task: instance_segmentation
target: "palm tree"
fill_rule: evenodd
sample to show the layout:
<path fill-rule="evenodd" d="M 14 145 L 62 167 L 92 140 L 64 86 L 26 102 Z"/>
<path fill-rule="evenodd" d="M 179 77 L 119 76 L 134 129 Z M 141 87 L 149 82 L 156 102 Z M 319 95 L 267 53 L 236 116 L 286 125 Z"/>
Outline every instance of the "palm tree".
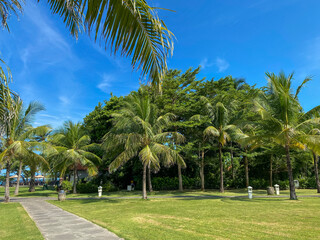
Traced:
<path fill-rule="evenodd" d="M 98 172 L 97 166 L 101 161 L 100 157 L 90 151 L 91 143 L 90 145 L 91 140 L 82 127 L 81 123 L 74 123 L 71 121 L 66 121 L 61 129 L 57 130 L 51 139 L 51 143 L 52 143 L 55 150 L 47 152 L 48 158 L 54 161 L 54 167 L 60 171 L 60 178 L 63 178 L 66 171 L 71 168 L 73 169 L 73 175 L 74 179 L 73 186 L 73 194 L 77 193 L 76 185 L 78 180 L 77 177 L 77 172 L 79 165 L 87 168 L 89 175 L 94 175 Z"/>
<path fill-rule="evenodd" d="M 174 141 L 174 143 L 181 143 L 184 139 L 183 135 L 177 132 L 163 132 L 164 128 L 168 127 L 172 121 L 172 114 L 167 114 L 163 116 L 157 117 L 157 109 L 150 101 L 149 96 L 141 92 L 129 95 L 125 101 L 124 106 L 118 113 L 113 114 L 114 120 L 114 125 L 110 131 L 110 132 L 105 135 L 103 145 L 107 151 L 117 149 L 119 153 L 112 163 L 108 166 L 110 172 L 114 171 L 131 159 L 138 156 L 143 165 L 143 174 L 142 195 L 143 199 L 147 199 L 146 186 L 146 173 L 148 165 L 152 165 L 149 167 L 154 170 L 159 170 L 161 161 L 167 166 L 168 166 L 174 163 L 178 163 L 185 168 L 185 162 L 175 149 L 170 148 L 169 143 Z"/>
<path fill-rule="evenodd" d="M 166 26 L 164 22 L 158 17 L 157 12 L 159 8 L 150 7 L 145 0 L 79 0 L 49 0 L 48 3 L 53 14 L 59 15 L 63 20 L 72 35 L 77 38 L 82 31 L 94 36 L 95 41 L 102 42 L 105 47 L 110 47 L 112 53 L 116 55 L 119 51 L 122 56 L 131 57 L 131 63 L 133 68 L 141 68 L 143 77 L 149 73 L 149 78 L 154 85 L 159 85 L 164 74 L 167 68 L 166 57 L 173 52 L 173 35 Z M 16 13 L 22 10 L 21 1 L 17 0 L 0 0 L 0 15 L 3 25 L 8 28 L 7 21 L 7 17 L 12 13 Z"/>
<path fill-rule="evenodd" d="M 296 148 L 305 149 L 307 146 L 315 151 L 319 151 L 319 147 L 320 140 L 319 136 L 311 133 L 305 133 L 303 130 L 315 124 L 319 124 L 320 118 L 309 118 L 313 113 L 319 111 L 320 106 L 315 107 L 307 113 L 303 113 L 302 108 L 299 103 L 298 98 L 299 93 L 304 84 L 311 80 L 307 77 L 300 86 L 296 90 L 294 95 L 292 91 L 292 86 L 293 74 L 286 76 L 282 71 L 278 76 L 273 73 L 266 73 L 269 83 L 266 93 L 262 93 L 259 98 L 255 101 L 255 110 L 261 117 L 261 121 L 256 122 L 260 129 L 256 136 L 248 137 L 242 140 L 246 142 L 262 140 L 265 142 L 272 142 L 285 148 L 286 160 L 290 189 L 290 199 L 297 199 L 294 182 L 292 169 L 292 165 L 290 153 L 290 148 Z"/>
<path fill-rule="evenodd" d="M 203 97 L 202 99 L 206 104 L 206 108 L 212 125 L 207 127 L 204 131 L 204 134 L 207 138 L 218 142 L 219 155 L 220 169 L 220 192 L 224 192 L 224 164 L 222 158 L 222 150 L 226 143 L 232 139 L 232 137 L 237 138 L 243 135 L 240 129 L 234 125 L 228 124 L 229 122 L 228 115 L 228 111 L 224 104 L 220 102 L 213 106 L 209 101 L 209 100 Z"/>
<path fill-rule="evenodd" d="M 7 23 L 8 17 L 12 14 L 17 15 L 19 14 L 17 13 L 22 11 L 22 4 L 20 4 L 24 1 L 18 0 L 0 0 L 0 17 L 2 25 L 5 28 L 9 31 L 9 27 Z"/>
<path fill-rule="evenodd" d="M 32 141 L 32 136 L 38 133 L 48 130 L 49 126 L 42 126 L 34 128 L 31 125 L 34 115 L 45 108 L 42 105 L 36 102 L 30 103 L 24 111 L 22 100 L 17 95 L 13 95 L 8 87 L 4 85 L 1 85 L 0 94 L 0 135 L 0 145 L 2 149 L 0 156 L 0 162 L 4 162 L 6 167 L 6 176 L 5 199 L 6 203 L 10 201 L 9 186 L 10 168 L 14 159 L 20 159 L 31 156 L 40 160 L 45 161 L 42 157 L 33 151 L 39 144 L 36 142 Z"/>

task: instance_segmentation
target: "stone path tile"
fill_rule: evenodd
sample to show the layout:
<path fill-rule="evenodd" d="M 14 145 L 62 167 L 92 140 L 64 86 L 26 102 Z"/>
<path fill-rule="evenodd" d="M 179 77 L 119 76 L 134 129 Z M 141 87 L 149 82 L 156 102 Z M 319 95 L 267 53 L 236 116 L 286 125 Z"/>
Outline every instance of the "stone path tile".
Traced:
<path fill-rule="evenodd" d="M 120 238 L 114 234 L 103 228 L 78 216 L 71 213 L 65 211 L 60 208 L 49 203 L 41 199 L 32 198 L 28 199 L 24 198 L 19 201 L 23 206 L 34 221 L 45 239 L 50 240 L 80 240 L 84 239 L 88 240 L 92 239 L 97 240 L 120 240 Z"/>

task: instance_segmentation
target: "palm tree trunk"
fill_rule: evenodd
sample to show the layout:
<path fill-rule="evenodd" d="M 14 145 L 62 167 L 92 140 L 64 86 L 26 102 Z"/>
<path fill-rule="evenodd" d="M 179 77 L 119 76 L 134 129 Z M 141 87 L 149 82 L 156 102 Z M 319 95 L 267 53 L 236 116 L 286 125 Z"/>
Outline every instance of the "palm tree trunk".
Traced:
<path fill-rule="evenodd" d="M 297 200 L 297 196 L 296 195 L 294 182 L 292 168 L 290 156 L 290 152 L 289 145 L 287 144 L 285 145 L 286 155 L 287 167 L 289 179 L 290 193 L 290 200 Z"/>
<path fill-rule="evenodd" d="M 147 167 L 147 163 L 144 163 L 143 166 L 143 176 L 142 191 L 142 197 L 143 199 L 147 199 L 146 183 L 146 175 Z"/>
<path fill-rule="evenodd" d="M 202 150 L 201 155 L 201 159 L 200 170 L 201 186 L 201 190 L 204 191 L 205 189 L 205 185 L 204 170 L 204 150 Z"/>
<path fill-rule="evenodd" d="M 30 170 L 31 174 L 30 181 L 29 192 L 35 192 L 35 176 L 36 168 L 33 166 L 30 167 L 31 172 Z"/>
<path fill-rule="evenodd" d="M 73 174 L 74 178 L 73 187 L 73 194 L 76 194 L 77 192 L 76 186 L 77 184 L 77 167 L 78 166 L 74 165 Z"/>
<path fill-rule="evenodd" d="M 235 177 L 234 164 L 234 159 L 232 146 L 232 142 L 230 143 L 231 145 L 231 151 L 230 149 L 231 160 L 232 174 L 232 178 L 234 181 Z"/>
<path fill-rule="evenodd" d="M 245 149 L 245 155 L 244 160 L 245 170 L 246 186 L 247 188 L 249 185 L 249 173 L 248 160 L 247 153 L 247 149 Z"/>
<path fill-rule="evenodd" d="M 319 180 L 318 165 L 318 156 L 314 153 L 313 152 L 314 162 L 314 169 L 316 181 L 317 191 L 317 193 L 320 193 L 320 184 Z"/>
<path fill-rule="evenodd" d="M 220 169 L 220 192 L 223 193 L 224 191 L 224 177 L 223 175 L 224 171 L 223 167 L 222 154 L 222 146 L 219 142 L 219 153 Z"/>
<path fill-rule="evenodd" d="M 150 164 L 149 162 L 148 171 L 148 180 L 149 192 L 153 192 L 152 184 L 151 177 L 151 171 Z"/>
<path fill-rule="evenodd" d="M 19 193 L 19 188 L 21 175 L 22 169 L 22 160 L 20 160 L 19 169 L 18 171 L 17 184 L 16 186 L 14 195 L 18 195 Z"/>
<path fill-rule="evenodd" d="M 5 193 L 5 201 L 6 203 L 10 202 L 10 164 L 8 159 L 6 166 L 6 178 Z"/>
<path fill-rule="evenodd" d="M 269 177 L 270 175 L 269 181 L 270 179 L 270 187 L 274 186 L 273 185 L 273 168 L 272 170 L 273 166 L 273 162 L 272 153 L 270 156 L 270 168 L 269 175 L 270 173 Z"/>
<path fill-rule="evenodd" d="M 183 191 L 183 187 L 182 176 L 181 170 L 181 166 L 178 162 L 178 172 L 179 186 L 179 191 Z"/>

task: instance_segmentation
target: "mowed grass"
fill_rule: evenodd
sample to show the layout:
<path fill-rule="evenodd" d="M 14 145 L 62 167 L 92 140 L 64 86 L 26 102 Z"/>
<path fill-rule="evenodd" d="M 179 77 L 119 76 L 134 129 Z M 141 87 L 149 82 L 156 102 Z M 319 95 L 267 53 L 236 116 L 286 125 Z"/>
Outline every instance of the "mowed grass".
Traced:
<path fill-rule="evenodd" d="M 174 191 L 154 191 L 152 194 L 148 193 L 149 196 L 247 196 L 247 189 L 235 189 L 233 190 L 226 190 L 225 193 L 221 193 L 217 190 L 210 190 L 202 191 L 196 190 Z M 19 194 L 18 196 L 14 196 L 14 187 L 10 187 L 10 196 L 13 197 L 57 197 L 57 192 L 54 190 L 43 190 L 42 187 L 36 187 L 36 192 L 28 192 L 28 187 L 20 187 Z M 130 192 L 123 190 L 124 191 L 110 192 L 103 192 L 103 197 L 141 197 L 141 191 L 134 191 Z M 298 196 L 307 195 L 319 195 L 316 189 L 297 189 L 296 191 Z M 98 193 L 80 194 L 76 194 L 68 193 L 66 198 L 76 198 L 97 197 Z M 253 191 L 253 195 L 266 195 L 266 190 L 254 189 Z M 289 195 L 289 190 L 281 190 L 279 195 Z M 0 197 L 4 196 L 4 187 L 0 187 Z"/>
<path fill-rule="evenodd" d="M 39 240 L 44 239 L 33 221 L 29 216 L 22 206 L 18 203 L 0 203 L 0 239 L 11 240 L 26 239 L 31 240 Z"/>
<path fill-rule="evenodd" d="M 138 199 L 81 200 L 73 200 L 62 202 L 54 201 L 50 202 L 64 209 L 87 219 L 113 232 L 127 240 L 171 240 L 243 239 L 320 239 L 320 198 L 303 198 L 302 200 L 292 201 L 285 199 L 261 199 L 257 198 L 252 200 L 239 198 L 227 199 L 180 198 L 178 199 L 151 199 L 146 201 Z"/>

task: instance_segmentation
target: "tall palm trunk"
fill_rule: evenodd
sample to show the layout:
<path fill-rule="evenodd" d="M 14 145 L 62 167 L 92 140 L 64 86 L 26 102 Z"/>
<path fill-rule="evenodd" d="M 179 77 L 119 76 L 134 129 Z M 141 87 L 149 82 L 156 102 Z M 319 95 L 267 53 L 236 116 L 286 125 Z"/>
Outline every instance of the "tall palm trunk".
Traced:
<path fill-rule="evenodd" d="M 231 158 L 231 162 L 232 174 L 232 178 L 234 181 L 235 177 L 234 164 L 234 159 L 232 146 L 232 142 L 229 144 L 231 144 L 231 148 L 230 152 Z"/>
<path fill-rule="evenodd" d="M 223 175 L 224 171 L 223 167 L 222 154 L 222 146 L 220 142 L 219 145 L 219 153 L 220 169 L 220 192 L 223 193 L 224 191 L 224 177 Z"/>
<path fill-rule="evenodd" d="M 201 159 L 200 170 L 201 186 L 201 190 L 204 191 L 205 189 L 205 185 L 204 170 L 204 150 L 202 150 L 201 155 Z"/>
<path fill-rule="evenodd" d="M 286 158 L 288 174 L 289 178 L 290 194 L 290 200 L 297 200 L 297 196 L 296 195 L 294 182 L 292 168 L 290 156 L 290 151 L 288 142 L 285 146 L 286 154 Z"/>
<path fill-rule="evenodd" d="M 77 192 L 76 185 L 77 187 L 77 178 L 78 180 L 77 175 L 77 166 L 75 163 L 73 171 L 74 180 L 73 185 L 73 194 L 76 194 Z"/>
<path fill-rule="evenodd" d="M 149 162 L 148 169 L 148 180 L 149 192 L 153 192 L 152 184 L 151 177 L 151 171 L 150 164 Z"/>
<path fill-rule="evenodd" d="M 143 166 L 143 175 L 142 190 L 142 197 L 143 199 L 147 199 L 146 183 L 146 175 L 147 167 L 147 163 L 144 163 Z"/>
<path fill-rule="evenodd" d="M 19 193 L 19 188 L 21 175 L 22 169 L 22 160 L 20 160 L 19 169 L 18 171 L 17 184 L 16 186 L 14 195 L 18 195 Z"/>
<path fill-rule="evenodd" d="M 317 191 L 317 193 L 320 193 L 320 184 L 319 180 L 318 167 L 318 156 L 314 153 L 313 152 L 314 164 L 314 169 L 316 181 Z"/>
<path fill-rule="evenodd" d="M 183 187 L 182 176 L 181 170 L 181 166 L 178 162 L 178 172 L 179 186 L 179 191 L 183 191 Z"/>
<path fill-rule="evenodd" d="M 246 186 L 247 188 L 249 185 L 249 173 L 248 160 L 247 153 L 247 149 L 245 149 L 245 155 L 244 160 L 245 170 Z"/>
<path fill-rule="evenodd" d="M 269 175 L 270 187 L 274 186 L 273 185 L 273 162 L 272 153 L 270 156 L 270 168 Z"/>
<path fill-rule="evenodd" d="M 29 192 L 35 192 L 35 176 L 36 168 L 35 166 L 31 166 L 30 170 L 31 174 L 30 181 Z"/>
<path fill-rule="evenodd" d="M 10 202 L 10 164 L 8 159 L 6 166 L 6 178 L 5 193 L 5 202 Z"/>

